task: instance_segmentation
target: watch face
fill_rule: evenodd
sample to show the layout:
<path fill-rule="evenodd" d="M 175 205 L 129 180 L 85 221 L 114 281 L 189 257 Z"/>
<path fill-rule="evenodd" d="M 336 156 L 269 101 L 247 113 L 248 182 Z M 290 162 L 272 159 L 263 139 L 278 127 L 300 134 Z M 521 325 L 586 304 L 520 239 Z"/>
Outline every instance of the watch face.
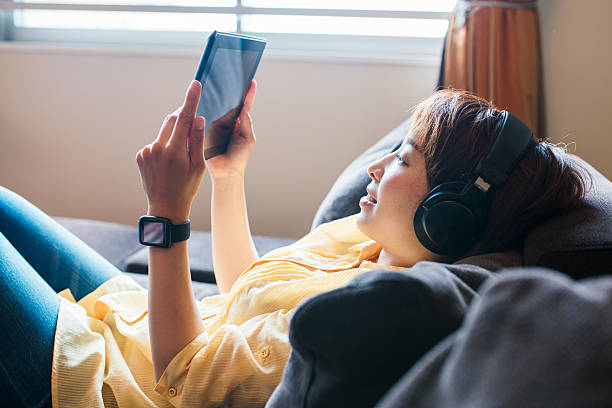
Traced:
<path fill-rule="evenodd" d="M 141 243 L 145 245 L 165 247 L 168 245 L 168 241 L 166 231 L 165 229 L 166 227 L 165 223 L 161 220 L 151 219 L 142 219 L 141 222 L 140 235 L 140 239 Z"/>

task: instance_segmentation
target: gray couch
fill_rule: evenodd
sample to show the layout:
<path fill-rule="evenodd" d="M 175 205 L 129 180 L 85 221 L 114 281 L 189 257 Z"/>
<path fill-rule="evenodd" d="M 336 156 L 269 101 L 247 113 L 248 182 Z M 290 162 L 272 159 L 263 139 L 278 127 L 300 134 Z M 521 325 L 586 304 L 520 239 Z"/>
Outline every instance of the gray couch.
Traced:
<path fill-rule="evenodd" d="M 586 162 L 575 156 L 592 174 L 593 184 L 586 198 L 578 208 L 547 220 L 530 231 L 525 238 L 522 248 L 504 253 L 487 254 L 463 259 L 451 265 L 423 261 L 404 274 L 376 271 L 361 277 L 343 288 L 317 296 L 305 302 L 296 310 L 290 329 L 292 352 L 281 382 L 269 402 L 269 407 L 302 406 L 373 406 L 378 400 L 385 406 L 402 406 L 415 395 L 424 395 L 415 385 L 419 377 L 410 370 L 415 364 L 422 375 L 444 374 L 423 367 L 422 357 L 431 350 L 440 348 L 441 364 L 447 362 L 449 350 L 463 339 L 451 336 L 458 330 L 464 330 L 463 322 L 472 299 L 478 298 L 480 289 L 489 279 L 512 267 L 535 266 L 549 268 L 567 279 L 581 279 L 610 274 L 612 261 L 612 183 Z M 138 244 L 136 227 L 89 220 L 54 217 L 63 225 L 147 288 L 147 250 Z M 368 163 L 400 145 L 410 124 L 409 118 L 378 141 L 351 163 L 339 177 L 317 211 L 312 226 L 359 212 L 358 201 L 369 181 L 366 170 Z M 196 231 L 190 239 L 189 255 L 195 294 L 198 298 L 217 293 L 212 266 L 210 233 Z M 285 238 L 254 236 L 254 242 L 260 254 L 294 241 Z M 381 322 L 373 338 L 363 322 Z M 381 320 L 378 310 L 399 311 L 393 314 L 386 312 Z M 545 306 L 555 311 L 555 298 L 551 297 L 551 304 Z M 448 406 L 424 403 L 413 406 Z M 500 352 L 500 362 L 509 357 Z M 513 333 L 521 340 L 521 331 Z M 514 305 L 510 295 L 507 305 Z M 513 295 L 521 299 L 519 291 Z M 368 333 L 358 337 L 354 333 Z M 487 406 L 486 401 L 478 406 Z"/>

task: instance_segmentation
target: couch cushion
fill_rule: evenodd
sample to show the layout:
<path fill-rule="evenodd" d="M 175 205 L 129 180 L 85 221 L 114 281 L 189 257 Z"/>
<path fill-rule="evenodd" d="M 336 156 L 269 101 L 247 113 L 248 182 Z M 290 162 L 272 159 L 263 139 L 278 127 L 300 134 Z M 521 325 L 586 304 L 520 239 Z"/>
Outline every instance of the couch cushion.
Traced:
<path fill-rule="evenodd" d="M 122 271 L 148 274 L 148 248 L 141 245 L 138 239 L 137 227 L 124 225 L 110 222 L 84 219 L 61 217 L 52 217 L 58 222 L 103 256 Z M 192 231 L 188 246 L 190 267 L 192 280 L 202 282 L 215 283 L 212 259 L 211 237 L 210 232 L 202 231 Z M 294 243 L 296 239 L 262 236 L 255 235 L 253 240 L 258 253 L 262 255 L 274 249 Z"/>
<path fill-rule="evenodd" d="M 215 283 L 212 255 L 212 246 L 211 233 L 204 231 L 195 231 L 191 233 L 188 246 L 189 260 L 192 280 L 211 283 Z M 252 236 L 259 255 L 263 255 L 271 250 L 294 243 L 296 239 L 262 236 Z M 128 256 L 125 261 L 126 265 L 126 271 L 146 274 L 148 271 L 148 248 L 140 246 L 141 249 Z"/>
<path fill-rule="evenodd" d="M 585 277 L 610 273 L 610 266 L 612 259 L 612 182 L 583 160 L 575 156 L 571 157 L 584 166 L 592 176 L 592 188 L 583 202 L 579 207 L 569 212 L 555 217 L 537 226 L 529 232 L 524 242 L 523 251 L 523 264 L 528 265 L 537 265 L 552 268 L 567 274 L 577 279 Z"/>
<path fill-rule="evenodd" d="M 463 258 L 453 263 L 458 265 L 465 264 L 476 265 L 492 272 L 495 272 L 505 268 L 522 266 L 522 256 L 520 251 L 512 250 L 511 251 L 481 254 Z"/>
<path fill-rule="evenodd" d="M 399 147 L 408 132 L 412 119 L 408 118 L 358 157 L 342 172 L 322 202 L 314 218 L 311 230 L 321 224 L 351 215 L 360 213 L 359 199 L 366 194 L 365 189 L 371 180 L 367 173 L 367 169 L 371 163 Z"/>
<path fill-rule="evenodd" d="M 54 216 L 52 218 L 79 238 L 100 254 L 119 269 L 125 271 L 127 257 L 142 248 L 139 242 L 138 237 L 137 228 L 121 224 L 110 222 L 75 218 Z"/>

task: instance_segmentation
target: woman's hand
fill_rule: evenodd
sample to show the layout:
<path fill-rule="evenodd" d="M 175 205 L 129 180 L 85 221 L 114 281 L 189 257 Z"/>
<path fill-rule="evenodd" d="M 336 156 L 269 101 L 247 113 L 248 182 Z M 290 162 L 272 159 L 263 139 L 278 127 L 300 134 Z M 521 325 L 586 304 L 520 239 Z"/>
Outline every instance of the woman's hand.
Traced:
<path fill-rule="evenodd" d="M 226 152 L 206 160 L 206 164 L 209 170 L 212 182 L 219 181 L 230 178 L 243 177 L 245 172 L 246 166 L 256 141 L 252 124 L 251 112 L 256 92 L 256 81 L 252 80 L 241 111 L 232 132 L 231 137 Z M 221 118 L 211 124 L 207 138 L 214 138 L 214 132 L 220 132 L 224 131 L 225 123 L 222 118 L 231 118 L 235 117 L 235 111 L 231 110 Z"/>
<path fill-rule="evenodd" d="M 203 144 L 205 121 L 203 117 L 195 117 L 201 93 L 201 84 L 194 80 L 190 85 L 183 106 L 165 118 L 157 137 L 151 144 L 145 146 L 137 152 L 136 158 L 145 192 L 148 200 L 149 214 L 157 216 L 170 218 L 174 224 L 185 222 L 189 217 L 192 202 L 196 195 L 205 171 L 206 166 L 203 153 Z M 189 142 L 189 152 L 186 150 Z"/>

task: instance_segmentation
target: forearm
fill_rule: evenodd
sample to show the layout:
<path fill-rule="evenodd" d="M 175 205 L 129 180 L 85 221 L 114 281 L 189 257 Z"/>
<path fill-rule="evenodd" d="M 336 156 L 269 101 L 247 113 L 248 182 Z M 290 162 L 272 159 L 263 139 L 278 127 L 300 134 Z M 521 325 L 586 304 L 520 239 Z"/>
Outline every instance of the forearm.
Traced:
<path fill-rule="evenodd" d="M 244 177 L 231 178 L 221 181 L 213 182 L 213 188 L 211 210 L 213 266 L 216 280 L 220 293 L 228 292 L 240 273 L 259 257 L 253 242 L 249 226 L 244 188 Z"/>
<path fill-rule="evenodd" d="M 205 330 L 193 293 L 188 260 L 188 247 L 187 240 L 173 244 L 171 248 L 149 248 L 149 283 L 148 298 L 150 343 L 156 381 L 158 381 L 167 366 L 176 354 L 180 351 L 191 341 Z M 187 220 L 178 220 L 168 217 L 176 224 Z M 154 213 L 150 215 L 161 215 Z"/>

